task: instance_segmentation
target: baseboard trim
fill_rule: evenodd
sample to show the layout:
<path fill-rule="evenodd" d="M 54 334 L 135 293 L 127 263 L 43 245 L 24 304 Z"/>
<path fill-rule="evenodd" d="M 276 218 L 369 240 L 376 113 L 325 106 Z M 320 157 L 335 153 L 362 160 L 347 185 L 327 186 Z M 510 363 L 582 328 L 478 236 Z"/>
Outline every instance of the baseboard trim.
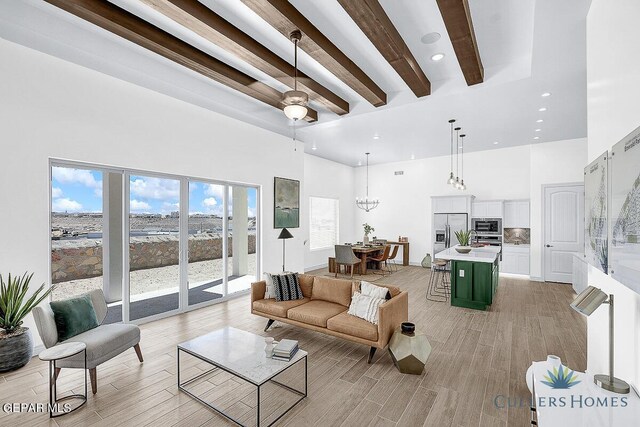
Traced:
<path fill-rule="evenodd" d="M 45 350 L 45 348 L 43 344 L 39 344 L 34 346 L 34 351 L 33 349 L 34 354 L 33 357 L 37 357 L 38 354 Z"/>
<path fill-rule="evenodd" d="M 305 273 L 311 271 L 319 269 L 328 268 L 328 263 L 324 263 L 315 266 L 311 266 L 305 267 L 304 271 Z"/>
<path fill-rule="evenodd" d="M 531 278 L 529 275 L 523 274 L 510 273 L 500 272 L 500 276 L 503 277 L 515 278 L 531 280 Z"/>
<path fill-rule="evenodd" d="M 544 282 L 544 279 L 542 277 L 536 276 L 529 276 L 529 279 L 532 281 L 540 282 Z"/>

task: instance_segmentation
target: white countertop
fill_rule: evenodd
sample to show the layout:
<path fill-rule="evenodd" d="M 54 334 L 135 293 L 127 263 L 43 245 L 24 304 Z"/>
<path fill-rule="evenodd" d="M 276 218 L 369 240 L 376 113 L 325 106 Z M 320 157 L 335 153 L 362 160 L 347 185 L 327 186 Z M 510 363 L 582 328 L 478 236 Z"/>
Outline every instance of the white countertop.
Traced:
<path fill-rule="evenodd" d="M 438 259 L 462 261 L 493 263 L 498 255 L 501 249 L 500 247 L 492 246 L 487 246 L 479 248 L 474 248 L 467 254 L 463 254 L 458 252 L 452 247 L 436 254 L 435 253 L 434 259 Z"/>
<path fill-rule="evenodd" d="M 521 244 L 507 243 L 503 243 L 503 247 L 507 247 L 524 248 L 530 248 L 530 244 Z"/>

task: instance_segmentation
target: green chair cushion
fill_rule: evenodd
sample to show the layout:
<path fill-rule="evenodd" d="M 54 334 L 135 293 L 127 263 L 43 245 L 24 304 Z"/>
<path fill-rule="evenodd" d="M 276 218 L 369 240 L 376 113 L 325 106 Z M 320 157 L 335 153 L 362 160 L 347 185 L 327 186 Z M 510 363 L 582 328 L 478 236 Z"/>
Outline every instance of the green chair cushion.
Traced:
<path fill-rule="evenodd" d="M 63 341 L 72 337 L 99 326 L 95 310 L 90 295 L 85 295 L 65 300 L 49 302 L 53 312 L 58 334 L 58 341 Z"/>

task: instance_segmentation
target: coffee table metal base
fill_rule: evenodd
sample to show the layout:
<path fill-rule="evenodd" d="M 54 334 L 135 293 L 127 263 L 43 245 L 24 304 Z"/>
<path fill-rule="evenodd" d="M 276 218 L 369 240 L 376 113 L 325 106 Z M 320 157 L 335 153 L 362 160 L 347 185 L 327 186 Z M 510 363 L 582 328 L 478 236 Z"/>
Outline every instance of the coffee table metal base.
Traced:
<path fill-rule="evenodd" d="M 246 426 L 242 422 L 202 399 L 183 387 L 184 386 L 212 373 L 219 369 L 255 386 L 257 391 L 256 419 L 257 423 L 257 427 L 261 427 L 260 408 L 261 401 L 260 392 L 262 386 L 268 383 L 272 383 L 284 388 L 292 392 L 300 397 L 280 415 L 264 427 L 268 427 L 274 424 L 285 415 L 307 396 L 307 377 L 308 373 L 307 366 L 307 357 L 306 355 L 260 385 L 247 380 L 237 375 L 233 372 L 220 365 L 204 359 L 197 354 L 178 347 L 177 352 L 177 367 L 178 389 L 224 417 L 241 426 Z M 185 381 L 181 381 L 180 370 L 180 355 L 181 351 L 186 353 L 215 367 Z M 276 376 L 281 374 L 290 368 L 297 365 L 304 360 L 304 392 L 300 391 L 273 379 Z"/>

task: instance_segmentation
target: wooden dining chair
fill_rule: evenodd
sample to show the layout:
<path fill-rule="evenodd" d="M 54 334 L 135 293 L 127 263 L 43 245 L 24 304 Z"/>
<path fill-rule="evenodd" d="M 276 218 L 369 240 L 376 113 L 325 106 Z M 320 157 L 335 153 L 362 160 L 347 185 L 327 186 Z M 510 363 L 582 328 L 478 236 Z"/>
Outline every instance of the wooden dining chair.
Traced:
<path fill-rule="evenodd" d="M 399 248 L 399 245 L 394 245 L 393 252 L 392 250 L 391 254 L 386 262 L 387 263 L 391 262 L 394 266 L 396 271 L 397 271 L 397 265 L 395 260 L 397 256 Z M 389 268 L 391 271 L 390 265 Z"/>
<path fill-rule="evenodd" d="M 359 268 L 361 261 L 354 253 L 352 248 L 348 245 L 335 245 L 335 278 L 340 271 L 342 265 L 349 267 L 352 279 L 355 268 Z"/>
<path fill-rule="evenodd" d="M 379 263 L 380 265 L 384 265 L 384 269 L 382 269 L 382 275 L 384 275 L 384 272 L 386 268 L 390 275 L 391 271 L 388 268 L 387 260 L 389 259 L 390 249 L 391 249 L 390 245 L 385 245 L 384 249 L 380 255 L 376 256 L 369 257 L 368 256 L 367 261 L 373 261 Z"/>

